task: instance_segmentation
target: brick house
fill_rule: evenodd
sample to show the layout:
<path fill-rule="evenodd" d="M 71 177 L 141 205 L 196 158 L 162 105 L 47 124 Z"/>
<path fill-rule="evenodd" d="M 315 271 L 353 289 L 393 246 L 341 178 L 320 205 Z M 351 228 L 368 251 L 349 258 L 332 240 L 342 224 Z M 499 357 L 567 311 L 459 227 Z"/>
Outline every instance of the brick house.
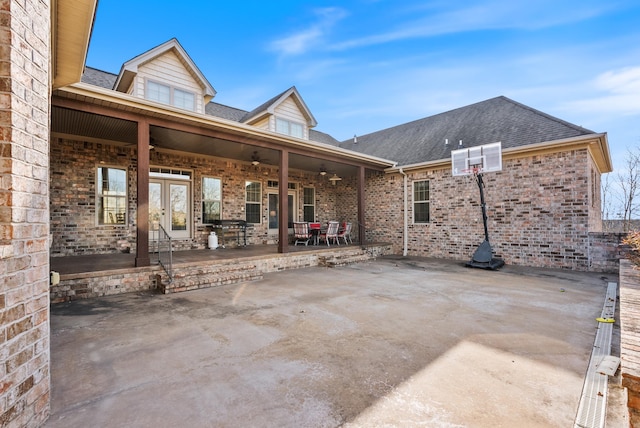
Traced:
<path fill-rule="evenodd" d="M 486 200 L 491 240 L 494 251 L 509 264 L 602 271 L 607 237 L 602 235 L 600 176 L 612 169 L 606 134 L 594 132 L 564 121 L 504 97 L 497 97 L 485 101 L 366 135 L 341 143 L 340 147 L 393 160 L 398 163 L 368 188 L 369 208 L 366 220 L 373 238 L 395 243 L 397 251 L 408 255 L 460 259 L 468 259 L 484 236 L 478 189 L 471 177 L 451 177 L 451 151 L 463 147 L 471 147 L 499 141 L 502 147 L 502 171 L 484 175 Z M 415 208 L 422 204 L 428 204 L 427 217 L 417 221 Z M 415 200 L 418 187 L 427 189 L 427 200 Z M 375 205 L 383 212 L 383 222 L 371 207 Z"/>
<path fill-rule="evenodd" d="M 482 237 L 476 189 L 469 179 L 451 177 L 448 145 L 462 140 L 465 146 L 502 141 L 504 171 L 487 176 L 487 195 L 492 241 L 497 252 L 507 263 L 594 270 L 594 237 L 600 230 L 600 175 L 612 170 L 606 136 L 575 126 L 501 97 L 342 143 L 315 129 L 316 120 L 294 86 L 249 112 L 214 103 L 215 90 L 175 39 L 126 62 L 117 76 L 84 66 L 97 0 L 7 1 L 2 8 L 2 112 L 0 150 L 0 302 L 2 363 L 0 373 L 0 423 L 4 426 L 41 426 L 49 412 L 49 258 L 133 251 L 139 266 L 148 264 L 149 235 L 155 222 L 173 227 L 179 249 L 204 248 L 208 221 L 216 217 L 245 219 L 254 225 L 249 235 L 250 244 L 271 244 L 286 253 L 290 220 L 348 220 L 357 225 L 354 238 L 363 241 L 389 241 L 396 253 L 466 259 Z"/>
<path fill-rule="evenodd" d="M 542 113 L 504 97 L 500 97 L 342 142 L 313 129 L 318 123 L 295 87 L 289 88 L 249 112 L 214 102 L 216 91 L 176 39 L 172 39 L 124 63 L 118 75 L 87 67 L 81 82 L 53 92 L 51 142 L 51 209 L 52 257 L 135 251 L 137 266 L 148 264 L 148 240 L 159 223 L 173 235 L 175 250 L 206 248 L 210 219 L 241 219 L 252 225 L 248 234 L 248 244 L 278 244 L 278 252 L 287 252 L 292 221 L 349 221 L 358 226 L 354 234 L 357 240 L 391 242 L 395 253 L 466 260 L 483 238 L 477 187 L 466 177 L 451 177 L 450 150 L 501 141 L 504 170 L 485 176 L 491 235 L 495 252 L 510 264 L 591 270 L 590 255 L 591 233 L 601 231 L 600 202 L 600 174 L 612 171 L 606 134 L 596 133 Z M 138 209 L 149 202 L 149 214 Z"/>
<path fill-rule="evenodd" d="M 54 91 L 52 101 L 51 158 L 51 256 L 66 256 L 136 251 L 136 266 L 149 265 L 149 242 L 161 225 L 171 236 L 175 250 L 206 248 L 211 221 L 222 219 L 239 219 L 252 225 L 247 234 L 247 244 L 277 244 L 279 252 L 287 252 L 290 226 L 293 221 L 320 221 L 339 220 L 364 225 L 366 175 L 382 175 L 394 162 L 340 148 L 330 136 L 313 130 L 316 121 L 295 87 L 291 87 L 249 112 L 211 102 L 216 92 L 175 38 L 126 62 L 117 76 L 88 68 L 81 82 Z M 364 234 L 362 226 L 354 235 Z M 148 206 L 148 212 L 139 208 Z"/>

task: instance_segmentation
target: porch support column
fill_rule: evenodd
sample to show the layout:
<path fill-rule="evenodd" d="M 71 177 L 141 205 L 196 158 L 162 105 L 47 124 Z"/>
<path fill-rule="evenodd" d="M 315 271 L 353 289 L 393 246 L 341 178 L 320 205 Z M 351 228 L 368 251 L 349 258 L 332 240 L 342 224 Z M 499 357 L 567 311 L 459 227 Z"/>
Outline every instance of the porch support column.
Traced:
<path fill-rule="evenodd" d="M 278 244 L 278 253 L 288 253 L 288 217 L 288 174 L 289 152 L 281 149 L 279 159 L 279 195 Z"/>
<path fill-rule="evenodd" d="M 357 183 L 357 195 L 358 217 L 358 235 L 360 240 L 361 246 L 366 244 L 365 212 L 365 169 L 362 165 L 358 168 Z"/>
<path fill-rule="evenodd" d="M 150 266 L 149 247 L 149 169 L 150 164 L 149 155 L 149 141 L 150 133 L 148 120 L 142 118 L 138 123 L 137 127 L 138 131 L 137 150 L 137 207 L 136 211 L 137 215 L 136 220 L 136 255 L 135 266 Z"/>

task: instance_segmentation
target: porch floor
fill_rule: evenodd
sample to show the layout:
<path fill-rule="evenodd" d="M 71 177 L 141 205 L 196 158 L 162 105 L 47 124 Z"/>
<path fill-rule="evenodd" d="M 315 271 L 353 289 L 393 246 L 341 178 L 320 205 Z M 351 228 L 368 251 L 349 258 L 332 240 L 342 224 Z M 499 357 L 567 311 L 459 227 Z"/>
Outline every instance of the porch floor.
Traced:
<path fill-rule="evenodd" d="M 50 257 L 50 270 L 65 275 L 135 268 L 135 253 L 115 253 L 113 254 L 103 254 Z M 235 247 L 219 248 L 214 250 L 204 249 L 174 251 L 172 258 L 174 266 L 178 264 L 204 261 L 224 260 L 265 256 L 278 256 L 278 245 L 249 245 L 244 247 Z M 301 245 L 296 246 L 292 245 L 288 246 L 289 253 L 304 252 L 314 252 L 331 250 L 338 251 L 342 248 L 352 248 L 360 245 L 355 243 L 348 245 L 332 245 L 328 247 L 324 245 L 311 245 L 307 246 Z M 158 265 L 156 253 L 150 253 L 151 265 Z"/>

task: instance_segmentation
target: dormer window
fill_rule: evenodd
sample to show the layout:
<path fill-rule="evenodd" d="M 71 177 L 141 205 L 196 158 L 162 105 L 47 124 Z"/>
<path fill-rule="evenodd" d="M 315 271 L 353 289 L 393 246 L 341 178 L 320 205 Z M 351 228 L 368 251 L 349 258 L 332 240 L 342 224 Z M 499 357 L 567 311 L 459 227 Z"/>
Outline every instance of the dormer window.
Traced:
<path fill-rule="evenodd" d="M 301 123 L 295 122 L 280 118 L 276 118 L 276 132 L 288 135 L 299 138 L 304 138 L 303 126 Z"/>
<path fill-rule="evenodd" d="M 193 93 L 186 91 L 180 89 L 174 88 L 173 93 L 173 105 L 177 107 L 193 111 L 195 107 L 195 96 Z"/>
<path fill-rule="evenodd" d="M 183 109 L 194 111 L 195 109 L 195 94 L 191 92 L 156 82 L 151 80 L 147 80 L 146 85 L 146 98 L 149 100 L 171 105 Z"/>

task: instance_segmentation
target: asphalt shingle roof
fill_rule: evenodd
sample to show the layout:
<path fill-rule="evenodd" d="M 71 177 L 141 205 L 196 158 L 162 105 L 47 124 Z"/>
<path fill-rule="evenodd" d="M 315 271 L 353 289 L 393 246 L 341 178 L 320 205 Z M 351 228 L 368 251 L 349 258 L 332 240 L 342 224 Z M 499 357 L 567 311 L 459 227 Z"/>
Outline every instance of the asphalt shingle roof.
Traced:
<path fill-rule="evenodd" d="M 85 67 L 85 70 L 81 79 L 81 82 L 109 89 L 113 89 L 118 76 L 116 74 L 110 73 L 104 71 L 89 67 Z"/>
<path fill-rule="evenodd" d="M 288 89 L 275 96 L 250 112 L 240 109 L 213 102 L 209 102 L 205 107 L 205 113 L 212 116 L 241 123 L 247 118 L 258 112 L 263 110 L 278 99 L 290 89 Z M 109 89 L 113 89 L 118 76 L 115 74 L 103 71 L 90 67 L 86 67 L 83 75 L 81 81 L 85 83 Z M 312 129 L 309 132 L 310 140 L 331 145 L 338 146 L 340 142 L 328 134 Z"/>
<path fill-rule="evenodd" d="M 503 149 L 591 134 L 595 133 L 502 96 L 491 99 L 361 136 L 357 136 L 357 142 L 351 139 L 340 142 L 328 134 L 310 129 L 310 140 L 340 147 L 373 156 L 398 162 L 399 166 L 445 159 L 449 159 L 451 150 L 459 148 L 458 144 L 461 139 L 465 148 L 501 141 Z M 251 112 L 212 102 L 205 105 L 205 112 L 209 115 L 241 123 L 253 114 L 262 110 L 282 96 L 283 92 L 262 104 Z M 87 67 L 81 81 L 112 90 L 118 75 Z M 450 144 L 445 144 L 446 138 Z"/>
<path fill-rule="evenodd" d="M 288 89 L 273 97 L 251 111 L 250 112 L 246 112 L 245 116 L 242 119 L 242 121 L 245 121 L 257 114 L 265 110 L 272 104 L 281 97 L 288 91 Z"/>
<path fill-rule="evenodd" d="M 457 149 L 461 139 L 465 148 L 501 141 L 503 149 L 580 136 L 594 133 L 593 131 L 577 126 L 524 105 L 502 96 L 491 99 L 425 118 L 357 137 L 356 143 L 351 139 L 341 142 L 339 147 L 395 161 L 400 166 L 450 158 L 451 150 Z M 450 142 L 445 145 L 445 138 Z"/>
<path fill-rule="evenodd" d="M 205 107 L 205 114 L 221 118 L 238 122 L 242 122 L 243 117 L 248 113 L 244 110 L 231 107 L 221 104 L 213 102 L 209 102 Z"/>

